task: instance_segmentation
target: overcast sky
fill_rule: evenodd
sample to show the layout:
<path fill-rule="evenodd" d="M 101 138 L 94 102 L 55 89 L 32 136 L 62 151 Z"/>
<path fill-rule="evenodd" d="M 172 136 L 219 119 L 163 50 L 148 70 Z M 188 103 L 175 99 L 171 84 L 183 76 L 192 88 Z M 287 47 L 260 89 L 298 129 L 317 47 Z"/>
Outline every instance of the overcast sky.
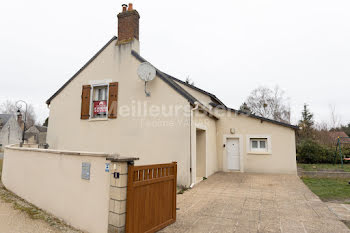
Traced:
<path fill-rule="evenodd" d="M 238 108 L 252 90 L 261 85 L 272 87 L 276 85 L 282 88 L 290 99 L 292 110 L 292 123 L 296 123 L 299 118 L 303 103 L 308 103 L 318 122 L 330 120 L 330 105 L 334 106 L 343 123 L 350 123 L 350 65 L 350 0 L 297 0 L 291 1 L 277 0 L 184 1 L 134 0 L 134 7 L 140 14 L 140 31 L 141 55 L 161 70 L 183 80 L 188 76 L 194 81 L 195 85 L 214 94 L 230 107 Z M 117 15 L 121 10 L 121 4 L 127 2 L 118 0 L 108 1 L 96 1 L 78 0 L 70 1 L 18 0 L 1 2 L 0 14 L 0 103 L 7 99 L 14 100 L 22 99 L 34 105 L 39 119 L 43 121 L 50 113 L 44 102 L 91 58 L 112 36 L 117 34 Z"/>

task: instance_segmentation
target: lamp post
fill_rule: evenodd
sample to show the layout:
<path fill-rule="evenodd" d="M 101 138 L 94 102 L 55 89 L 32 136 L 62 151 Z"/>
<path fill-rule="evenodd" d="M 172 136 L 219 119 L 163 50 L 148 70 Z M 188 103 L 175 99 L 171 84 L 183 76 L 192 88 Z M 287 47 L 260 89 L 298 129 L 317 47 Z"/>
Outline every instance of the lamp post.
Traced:
<path fill-rule="evenodd" d="M 20 144 L 20 147 L 22 147 L 24 143 L 25 137 L 26 122 L 27 118 L 27 103 L 25 101 L 21 100 L 20 100 L 15 103 L 15 104 L 17 108 L 17 115 L 18 117 L 21 116 L 21 111 L 20 111 L 22 107 L 22 104 L 25 104 L 26 110 L 25 108 L 25 113 L 23 123 L 25 124 L 23 124 L 22 141 Z"/>

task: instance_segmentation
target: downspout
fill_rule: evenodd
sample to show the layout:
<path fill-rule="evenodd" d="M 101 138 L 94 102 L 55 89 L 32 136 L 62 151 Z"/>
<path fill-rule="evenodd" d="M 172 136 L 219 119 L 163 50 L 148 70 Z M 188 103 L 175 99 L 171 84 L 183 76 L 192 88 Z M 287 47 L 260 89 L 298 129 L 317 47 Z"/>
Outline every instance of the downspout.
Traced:
<path fill-rule="evenodd" d="M 191 108 L 190 123 L 190 187 L 191 189 L 194 185 L 194 182 L 192 180 L 192 170 L 193 172 L 192 165 L 192 116 L 194 115 L 194 111 L 198 109 L 199 107 L 199 105 L 197 101 L 193 104 L 195 104 L 195 106 L 192 110 Z"/>

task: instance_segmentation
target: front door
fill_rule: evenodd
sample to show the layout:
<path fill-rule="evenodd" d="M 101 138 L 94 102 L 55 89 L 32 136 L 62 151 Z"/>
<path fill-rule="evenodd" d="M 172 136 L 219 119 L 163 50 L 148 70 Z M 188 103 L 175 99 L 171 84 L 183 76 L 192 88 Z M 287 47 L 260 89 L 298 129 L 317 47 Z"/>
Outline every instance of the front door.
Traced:
<path fill-rule="evenodd" d="M 227 151 L 227 169 L 232 170 L 240 170 L 240 154 L 239 143 L 239 139 L 227 139 L 226 147 Z"/>

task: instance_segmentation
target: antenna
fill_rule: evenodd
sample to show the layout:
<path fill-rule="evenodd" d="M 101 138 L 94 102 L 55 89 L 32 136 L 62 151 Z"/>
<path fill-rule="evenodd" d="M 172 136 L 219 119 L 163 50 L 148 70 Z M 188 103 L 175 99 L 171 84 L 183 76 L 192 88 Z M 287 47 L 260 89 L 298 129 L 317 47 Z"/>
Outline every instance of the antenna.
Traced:
<path fill-rule="evenodd" d="M 138 73 L 139 78 L 145 82 L 145 93 L 148 98 L 150 96 L 150 92 L 147 92 L 147 83 L 155 78 L 156 74 L 156 70 L 151 64 L 147 62 L 144 62 L 140 64 L 137 70 L 137 75 Z"/>

